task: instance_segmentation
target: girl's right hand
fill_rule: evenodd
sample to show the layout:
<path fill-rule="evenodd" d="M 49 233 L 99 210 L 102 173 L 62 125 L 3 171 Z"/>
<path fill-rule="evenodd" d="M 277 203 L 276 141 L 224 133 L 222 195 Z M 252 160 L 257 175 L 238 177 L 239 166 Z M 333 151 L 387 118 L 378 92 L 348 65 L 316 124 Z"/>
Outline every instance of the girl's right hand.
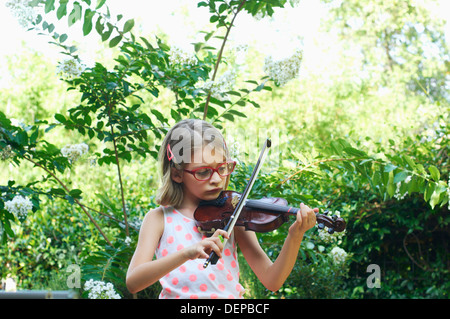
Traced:
<path fill-rule="evenodd" d="M 220 235 L 228 240 L 229 237 L 227 232 L 221 229 L 217 229 L 211 237 L 203 239 L 203 240 L 195 244 L 185 248 L 185 254 L 188 259 L 196 259 L 198 258 L 207 259 L 213 250 L 217 254 L 220 259 L 221 257 L 221 253 L 223 249 L 223 244 L 221 240 L 218 236 Z"/>

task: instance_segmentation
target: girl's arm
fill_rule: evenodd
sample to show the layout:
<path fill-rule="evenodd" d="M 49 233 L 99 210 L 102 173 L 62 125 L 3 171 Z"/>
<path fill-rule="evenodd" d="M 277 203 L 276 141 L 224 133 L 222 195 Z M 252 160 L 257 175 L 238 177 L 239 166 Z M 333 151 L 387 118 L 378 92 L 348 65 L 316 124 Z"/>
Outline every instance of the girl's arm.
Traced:
<path fill-rule="evenodd" d="M 126 283 L 128 290 L 132 293 L 136 293 L 146 288 L 174 269 L 178 267 L 190 259 L 201 258 L 207 258 L 213 249 L 220 257 L 223 246 L 221 242 L 217 236 L 220 234 L 225 237 L 228 237 L 226 232 L 222 230 L 217 230 L 212 237 L 205 239 L 200 242 L 159 259 L 153 260 L 156 249 L 164 230 L 164 215 L 161 207 L 148 212 L 142 224 L 136 249 L 131 261 L 127 272 Z"/>
<path fill-rule="evenodd" d="M 277 291 L 283 284 L 291 272 L 295 264 L 302 239 L 306 231 L 315 225 L 316 220 L 314 211 L 305 205 L 301 204 L 300 209 L 297 215 L 297 220 L 291 226 L 287 237 L 280 253 L 275 262 L 272 262 L 265 253 L 259 244 L 255 233 L 251 231 L 245 231 L 242 227 L 236 228 L 236 237 L 240 248 L 247 262 L 261 282 L 266 288 L 272 291 Z"/>

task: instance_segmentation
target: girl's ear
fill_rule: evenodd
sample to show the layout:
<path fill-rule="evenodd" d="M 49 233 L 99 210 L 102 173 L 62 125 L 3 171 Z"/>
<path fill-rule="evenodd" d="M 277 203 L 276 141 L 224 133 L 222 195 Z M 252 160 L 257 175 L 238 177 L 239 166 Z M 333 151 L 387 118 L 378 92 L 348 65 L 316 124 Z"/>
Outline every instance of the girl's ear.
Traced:
<path fill-rule="evenodd" d="M 183 171 L 181 170 L 179 170 L 172 166 L 171 169 L 171 178 L 174 182 L 179 183 L 179 184 L 183 182 Z"/>

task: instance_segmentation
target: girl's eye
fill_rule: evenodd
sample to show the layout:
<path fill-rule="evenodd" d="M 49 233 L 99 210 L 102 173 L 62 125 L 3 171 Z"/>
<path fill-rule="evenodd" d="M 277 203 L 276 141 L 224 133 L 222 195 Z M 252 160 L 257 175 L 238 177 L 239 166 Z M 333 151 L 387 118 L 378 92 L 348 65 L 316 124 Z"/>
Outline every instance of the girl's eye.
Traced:
<path fill-rule="evenodd" d="M 219 167 L 219 168 L 218 170 L 220 174 L 224 174 L 228 172 L 228 169 L 227 165 L 226 165 Z"/>
<path fill-rule="evenodd" d="M 196 175 L 201 177 L 205 177 L 209 175 L 210 175 L 211 171 L 210 169 L 206 168 L 205 169 L 201 169 L 196 171 Z"/>

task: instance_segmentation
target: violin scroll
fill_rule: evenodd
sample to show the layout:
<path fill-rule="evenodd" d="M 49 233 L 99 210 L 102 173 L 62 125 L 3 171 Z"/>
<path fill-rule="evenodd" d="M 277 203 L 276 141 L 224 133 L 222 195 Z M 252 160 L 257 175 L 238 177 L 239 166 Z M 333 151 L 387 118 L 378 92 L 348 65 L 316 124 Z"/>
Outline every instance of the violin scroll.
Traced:
<path fill-rule="evenodd" d="M 325 225 L 329 229 L 327 230 L 329 234 L 333 234 L 335 232 L 340 232 L 344 231 L 346 227 L 346 223 L 344 219 L 336 215 L 328 216 L 329 211 L 327 210 L 322 214 L 316 214 L 317 226 L 320 229 L 324 229 Z"/>

